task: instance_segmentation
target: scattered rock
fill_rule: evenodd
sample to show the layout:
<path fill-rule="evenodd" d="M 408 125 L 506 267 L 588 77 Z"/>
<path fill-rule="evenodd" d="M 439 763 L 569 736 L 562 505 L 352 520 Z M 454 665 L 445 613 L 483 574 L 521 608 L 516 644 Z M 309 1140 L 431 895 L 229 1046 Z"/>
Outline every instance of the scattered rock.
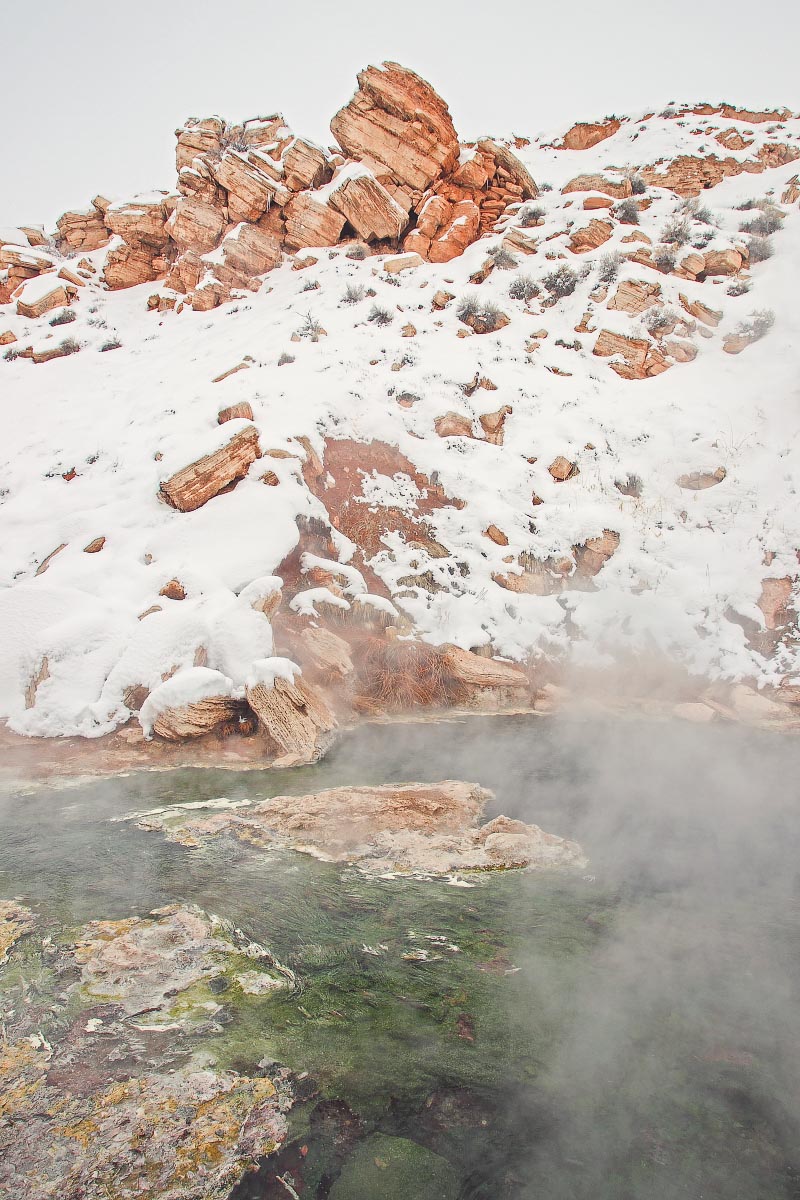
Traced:
<path fill-rule="evenodd" d="M 183 468 L 161 483 L 159 493 L 168 504 L 182 512 L 188 512 L 200 507 L 223 490 L 246 474 L 251 464 L 261 456 L 257 429 L 252 425 L 248 425 L 243 429 L 239 430 L 220 448 Z"/>

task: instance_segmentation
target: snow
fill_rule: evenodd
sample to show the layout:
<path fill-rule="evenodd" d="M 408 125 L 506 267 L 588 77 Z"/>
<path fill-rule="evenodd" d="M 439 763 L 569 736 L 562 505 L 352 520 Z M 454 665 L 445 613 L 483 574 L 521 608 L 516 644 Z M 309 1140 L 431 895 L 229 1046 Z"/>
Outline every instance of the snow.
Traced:
<path fill-rule="evenodd" d="M 65 286 L 64 281 L 58 278 L 53 272 L 34 277 L 24 284 L 17 298 L 22 300 L 27 304 L 35 303 L 60 288 Z"/>
<path fill-rule="evenodd" d="M 350 479 L 355 503 L 425 520 L 443 555 L 389 533 L 368 565 L 392 599 L 368 595 L 357 548 L 334 529 L 337 562 L 306 555 L 302 566 L 330 571 L 349 598 L 312 586 L 291 600 L 292 611 L 315 619 L 319 604 L 346 610 L 364 603 L 413 621 L 416 637 L 480 647 L 519 661 L 536 654 L 599 663 L 631 654 L 668 653 L 688 670 L 715 678 L 770 680 L 800 674 L 800 652 L 789 640 L 774 659 L 755 652 L 732 613 L 762 624 L 758 602 L 763 578 L 796 577 L 800 541 L 798 388 L 800 208 L 789 205 L 770 260 L 752 267 L 749 295 L 730 297 L 727 279 L 697 283 L 623 263 L 618 277 L 659 282 L 667 305 L 680 312 L 680 293 L 724 312 L 710 340 L 694 335 L 698 358 L 647 381 L 624 381 L 591 352 L 600 328 L 636 335 L 641 321 L 590 299 L 603 256 L 631 250 L 622 224 L 600 250 L 576 257 L 567 248 L 570 230 L 606 214 L 582 210 L 583 193 L 562 196 L 557 189 L 576 175 L 624 169 L 713 146 L 707 127 L 743 127 L 734 119 L 685 116 L 624 121 L 618 133 L 586 152 L 558 151 L 540 141 L 516 152 L 537 181 L 554 185 L 535 202 L 546 211 L 536 255 L 517 253 L 517 270 L 495 270 L 477 291 L 508 314 L 511 322 L 496 334 L 458 338 L 457 300 L 442 312 L 430 310 L 433 293 L 443 287 L 460 298 L 498 236 L 483 240 L 446 265 L 424 265 L 388 284 L 378 256 L 352 262 L 343 247 L 323 251 L 311 270 L 293 273 L 290 262 L 269 274 L 259 292 L 208 313 L 147 313 L 152 285 L 106 294 L 97 283 L 106 248 L 86 255 L 99 271 L 80 293 L 69 334 L 81 342 L 81 353 L 39 367 L 24 359 L 0 362 L 4 404 L 0 462 L 0 712 L 19 733 L 98 736 L 130 719 L 125 693 L 135 687 L 163 697 L 163 674 L 178 669 L 168 683 L 206 669 L 238 693 L 275 651 L 269 620 L 251 606 L 280 588 L 279 567 L 298 542 L 297 516 L 327 519 L 324 505 L 307 488 L 300 470 L 302 436 L 321 454 L 329 437 L 389 442 L 463 507 L 428 508 L 426 490 L 405 473 L 386 475 L 356 465 Z M 246 421 L 217 426 L 219 408 L 247 400 L 265 453 L 234 488 L 191 513 L 177 513 L 158 499 L 159 481 L 226 442 Z M 519 571 L 518 557 L 559 558 L 606 528 L 620 533 L 620 546 L 588 588 L 544 596 L 511 593 L 496 580 Z M 741 202 L 770 193 L 777 201 L 800 162 L 758 174 L 741 173 L 702 195 L 715 221 L 713 248 L 743 243 Z M 507 289 L 521 273 L 538 282 L 561 261 L 586 274 L 572 295 L 551 306 L 512 300 Z M 437 437 L 433 421 L 450 410 L 466 415 L 480 436 L 479 416 L 510 405 L 502 447 L 478 438 Z M 0 328 L 16 334 L 15 347 L 55 345 L 65 331 L 17 315 L 13 303 L 0 310 Z M 760 308 L 775 310 L 774 330 L 736 357 L 722 352 L 723 336 Z M 639 228 L 655 241 L 681 202 L 665 189 L 653 188 Z M 368 288 L 395 319 L 383 329 L 366 320 L 373 300 L 341 304 L 348 283 Z M 723 484 L 695 493 L 676 486 L 680 474 L 720 467 L 727 469 Z M 766 142 L 800 134 L 796 118 L 774 135 L 755 125 L 753 148 L 718 155 L 745 160 Z M 558 454 L 578 463 L 579 476 L 557 484 L 546 469 Z M 309 311 L 326 328 L 327 337 L 290 342 Z M 367 168 L 352 165 L 314 195 L 320 198 Z M 58 285 L 48 274 L 24 285 L 26 300 Z M 643 481 L 641 498 L 622 495 L 616 485 L 633 474 Z M 25 692 L 47 658 L 48 672 L 27 709 Z M 187 590 L 182 602 L 158 595 L 173 577 Z M 217 384 L 211 381 L 247 355 L 254 364 Z M 492 379 L 497 391 L 463 389 L 477 374 Z M 509 545 L 498 546 L 483 534 L 491 523 L 503 530 Z M 123 348 L 103 355 L 99 347 L 116 333 Z M 433 591 L 401 581 L 431 574 Z M 574 331 L 589 308 L 594 334 Z M 36 568 L 62 542 L 64 548 L 38 577 Z M 101 534 L 107 542 L 97 555 L 82 549 Z M 538 329 L 548 333 L 533 353 L 525 347 Z M 419 398 L 409 409 L 396 403 L 403 391 Z M 4 242 L 25 246 L 11 230 L 1 230 Z M 276 474 L 277 487 L 260 482 L 267 469 Z M 401 338 L 407 320 L 418 333 Z M 287 350 L 295 362 L 277 366 Z"/>
<path fill-rule="evenodd" d="M 262 685 L 268 688 L 273 688 L 277 679 L 281 679 L 291 684 L 301 672 L 299 666 L 288 658 L 272 656 L 254 661 L 247 678 L 247 687 L 251 688 Z"/>
<path fill-rule="evenodd" d="M 152 736 L 153 726 L 159 715 L 166 711 L 187 706 L 212 697 L 231 696 L 233 688 L 232 681 L 220 672 L 203 667 L 193 667 L 180 671 L 151 691 L 141 708 L 139 716 L 141 725 L 146 737 Z"/>
<path fill-rule="evenodd" d="M 11 245 L 21 247 L 28 247 L 30 243 L 28 235 L 18 228 L 7 226 L 0 226 L 0 245 Z"/>

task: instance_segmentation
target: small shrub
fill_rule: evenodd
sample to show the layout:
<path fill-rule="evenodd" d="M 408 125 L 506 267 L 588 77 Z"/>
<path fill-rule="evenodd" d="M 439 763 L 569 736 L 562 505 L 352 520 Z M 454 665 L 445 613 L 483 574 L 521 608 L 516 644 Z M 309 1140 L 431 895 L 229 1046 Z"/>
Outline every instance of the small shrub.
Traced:
<path fill-rule="evenodd" d="M 679 318 L 675 311 L 668 307 L 650 309 L 643 318 L 643 323 L 648 332 L 657 339 L 673 329 Z"/>
<path fill-rule="evenodd" d="M 493 332 L 502 327 L 505 320 L 505 316 L 497 305 L 491 300 L 485 300 L 477 295 L 470 295 L 462 298 L 457 307 L 456 312 L 459 320 L 480 332 Z"/>
<path fill-rule="evenodd" d="M 97 328 L 107 328 L 107 324 L 106 320 L 101 317 L 92 317 L 88 319 L 87 324 L 92 327 Z"/>
<path fill-rule="evenodd" d="M 726 290 L 727 296 L 736 297 L 746 294 L 750 291 L 750 286 L 749 282 L 743 279 L 734 279 L 730 284 Z"/>
<path fill-rule="evenodd" d="M 613 211 L 615 216 L 621 223 L 628 224 L 639 224 L 639 210 L 637 204 L 631 197 L 622 201 L 616 205 Z"/>
<path fill-rule="evenodd" d="M 73 337 L 69 337 L 62 340 L 60 344 L 60 348 L 65 355 L 70 355 L 78 352 L 81 348 L 80 343 Z"/>
<path fill-rule="evenodd" d="M 677 254 L 675 248 L 671 245 L 657 245 L 652 253 L 653 263 L 659 271 L 666 273 L 672 271 L 675 266 L 677 259 Z"/>
<path fill-rule="evenodd" d="M 599 262 L 598 271 L 598 278 L 601 283 L 606 284 L 612 283 L 617 277 L 622 258 L 618 252 L 614 251 L 610 251 L 603 255 Z"/>
<path fill-rule="evenodd" d="M 398 275 L 392 274 L 385 274 L 382 281 L 391 286 L 398 287 L 402 286 L 402 282 Z"/>
<path fill-rule="evenodd" d="M 103 343 L 100 347 L 100 352 L 105 352 L 122 347 L 122 341 L 116 334 Z"/>
<path fill-rule="evenodd" d="M 78 315 L 72 310 L 68 308 L 65 308 L 53 316 L 49 323 L 50 327 L 54 327 L 74 322 Z"/>
<path fill-rule="evenodd" d="M 540 193 L 547 193 L 552 191 L 552 184 L 546 182 L 538 184 L 538 188 Z"/>
<path fill-rule="evenodd" d="M 765 309 L 752 312 L 747 319 L 739 324 L 736 332 L 755 341 L 764 337 L 774 325 L 775 317 L 774 312 Z"/>
<path fill-rule="evenodd" d="M 635 174 L 630 177 L 630 181 L 633 195 L 641 195 L 647 193 L 647 184 L 640 174 Z"/>
<path fill-rule="evenodd" d="M 509 295 L 511 299 L 524 301 L 527 304 L 539 294 L 540 290 L 538 286 L 530 276 L 523 274 L 519 274 L 512 282 L 509 288 Z"/>
<path fill-rule="evenodd" d="M 667 222 L 662 232 L 662 241 L 671 245 L 680 246 L 684 245 L 690 240 L 691 234 L 691 228 L 689 220 L 685 217 L 676 216 Z"/>
<path fill-rule="evenodd" d="M 511 270 L 516 268 L 518 264 L 514 256 L 506 249 L 502 246 L 494 246 L 487 252 L 493 261 L 495 268 L 506 270 Z"/>
<path fill-rule="evenodd" d="M 309 311 L 306 315 L 298 333 L 301 338 L 307 338 L 313 341 L 317 341 L 319 337 L 324 335 L 325 331 L 317 319 Z"/>
<path fill-rule="evenodd" d="M 16 360 L 21 354 L 20 350 L 12 346 L 6 350 L 3 356 L 5 361 L 12 362 Z"/>
<path fill-rule="evenodd" d="M 553 298 L 558 299 L 563 298 L 573 293 L 578 281 L 578 277 L 575 271 L 568 265 L 562 264 L 543 278 L 543 285 Z"/>
<path fill-rule="evenodd" d="M 346 252 L 346 257 L 351 260 L 358 261 L 363 261 L 367 256 L 367 251 L 365 246 L 360 243 L 354 243 Z"/>
<path fill-rule="evenodd" d="M 709 225 L 713 224 L 713 215 L 710 209 L 696 198 L 691 198 L 684 201 L 682 207 L 682 211 L 686 214 L 688 218 Z"/>
<path fill-rule="evenodd" d="M 545 217 L 545 209 L 538 205 L 527 203 L 522 205 L 517 214 L 516 220 L 517 224 L 524 228 L 535 226 L 539 221 Z"/>
<path fill-rule="evenodd" d="M 377 304 L 373 304 L 368 315 L 368 321 L 381 327 L 389 326 L 393 319 L 393 314 L 387 309 Z"/>
<path fill-rule="evenodd" d="M 277 365 L 280 366 L 286 365 L 295 361 L 295 357 L 287 352 L 282 352 L 278 360 Z"/>
<path fill-rule="evenodd" d="M 364 289 L 363 285 L 351 283 L 347 285 L 342 301 L 343 304 L 350 305 L 355 304 L 364 299 Z"/>
<path fill-rule="evenodd" d="M 319 280 L 312 280 L 308 279 L 304 284 L 302 291 L 307 292 L 314 290 L 318 290 L 320 287 Z"/>
<path fill-rule="evenodd" d="M 762 237 L 766 237 L 780 229 L 782 225 L 782 218 L 779 211 L 773 207 L 768 207 L 755 218 L 747 222 L 742 223 L 739 228 L 741 232 L 757 235 Z"/>
<path fill-rule="evenodd" d="M 706 248 L 714 238 L 715 234 L 714 230 L 710 229 L 706 229 L 699 232 L 692 240 L 691 245 L 696 249 L 701 250 Z"/>
<path fill-rule="evenodd" d="M 748 246 L 750 263 L 757 263 L 765 261 L 771 257 L 773 253 L 773 246 L 768 237 L 761 236 L 757 236 L 750 239 Z"/>

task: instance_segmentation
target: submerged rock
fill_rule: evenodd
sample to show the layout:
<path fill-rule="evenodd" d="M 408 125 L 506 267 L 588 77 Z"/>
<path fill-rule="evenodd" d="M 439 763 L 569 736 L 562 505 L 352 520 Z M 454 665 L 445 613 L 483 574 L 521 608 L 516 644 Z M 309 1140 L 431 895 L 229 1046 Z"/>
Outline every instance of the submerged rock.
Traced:
<path fill-rule="evenodd" d="M 14 901 L 0 900 L 0 966 L 7 962 L 12 948 L 22 937 L 31 932 L 34 926 L 34 916 L 28 908 Z"/>
<path fill-rule="evenodd" d="M 457 1174 L 446 1159 L 411 1140 L 377 1133 L 360 1143 L 347 1160 L 330 1193 L 331 1200 L 408 1200 L 455 1200 L 459 1193 Z"/>
<path fill-rule="evenodd" d="M 0 1046 L 0 1194 L 35 1200 L 131 1200 L 135 1197 L 169 1200 L 224 1200 L 245 1171 L 284 1142 L 291 1096 L 285 1071 L 268 1078 L 215 1069 L 198 1052 L 197 1035 L 219 1032 L 216 982 L 226 980 L 225 999 L 262 994 L 294 981 L 294 975 L 232 925 L 191 905 L 174 905 L 142 918 L 90 922 L 72 944 L 58 946 L 46 937 L 17 980 L 2 972 L 4 1036 Z M 34 926 L 29 911 L 4 902 L 0 907 L 4 945 Z"/>
<path fill-rule="evenodd" d="M 475 784 L 450 780 L 434 784 L 413 783 L 336 788 L 305 796 L 278 796 L 249 806 L 202 815 L 176 807 L 136 817 L 138 828 L 162 831 L 169 840 L 195 848 L 223 834 L 257 847 L 282 846 L 296 849 L 327 861 L 351 861 L 372 872 L 401 871 L 437 875 L 456 871 L 533 867 L 582 867 L 587 862 L 579 845 L 541 830 L 538 826 L 500 816 L 483 825 L 478 825 L 485 803 L 493 794 Z"/>

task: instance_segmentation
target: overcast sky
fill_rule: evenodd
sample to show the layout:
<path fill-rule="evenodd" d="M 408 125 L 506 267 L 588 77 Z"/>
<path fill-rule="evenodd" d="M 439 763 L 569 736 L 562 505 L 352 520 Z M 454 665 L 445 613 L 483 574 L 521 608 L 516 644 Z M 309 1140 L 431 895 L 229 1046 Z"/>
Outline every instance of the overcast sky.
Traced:
<path fill-rule="evenodd" d="M 448 103 L 460 135 L 536 133 L 582 120 L 688 100 L 724 100 L 749 106 L 784 105 L 800 110 L 800 2 L 774 0 L 766 7 L 736 0 L 608 3 L 574 0 L 570 2 L 407 0 L 392 6 L 378 0 L 287 0 L 147 0 L 99 5 L 93 0 L 0 0 L 0 42 L 3 48 L 3 119 L 0 164 L 0 223 L 53 223 L 63 209 L 87 203 L 97 191 L 114 196 L 174 185 L 174 129 L 188 116 L 216 113 L 235 120 L 279 109 L 296 132 L 327 142 L 330 117 L 353 94 L 356 72 L 366 64 L 393 58 L 429 79 Z"/>

